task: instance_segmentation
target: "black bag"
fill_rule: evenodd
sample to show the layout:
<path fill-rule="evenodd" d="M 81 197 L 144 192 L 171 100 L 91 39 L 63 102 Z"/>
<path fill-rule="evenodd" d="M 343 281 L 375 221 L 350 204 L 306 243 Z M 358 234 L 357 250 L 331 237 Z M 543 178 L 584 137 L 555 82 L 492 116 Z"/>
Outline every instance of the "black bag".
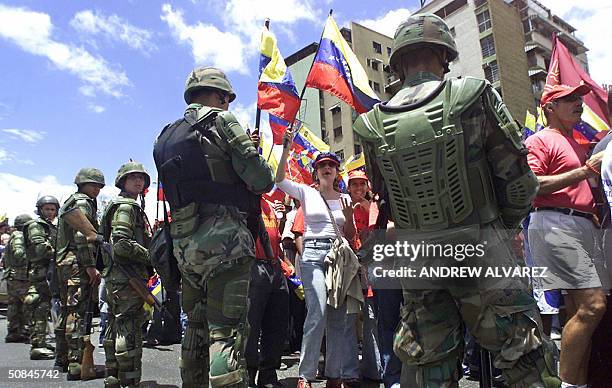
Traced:
<path fill-rule="evenodd" d="M 168 217 L 165 201 L 164 202 L 164 225 L 156 230 L 152 238 L 149 250 L 151 263 L 161 278 L 162 284 L 169 292 L 176 292 L 180 289 L 181 277 L 176 258 L 173 253 L 173 243 L 170 231 L 170 223 Z"/>

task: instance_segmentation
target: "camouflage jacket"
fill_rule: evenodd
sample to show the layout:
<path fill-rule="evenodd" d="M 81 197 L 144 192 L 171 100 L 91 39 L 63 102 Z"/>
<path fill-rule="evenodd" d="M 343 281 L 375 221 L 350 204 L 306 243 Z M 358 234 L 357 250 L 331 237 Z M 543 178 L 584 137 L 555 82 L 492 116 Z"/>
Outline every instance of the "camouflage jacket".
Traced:
<path fill-rule="evenodd" d="M 14 231 L 11 235 L 4 252 L 4 264 L 6 272 L 5 277 L 10 280 L 28 280 L 27 271 L 28 264 L 27 260 L 25 239 L 22 231 Z"/>
<path fill-rule="evenodd" d="M 97 211 L 97 204 L 96 200 L 91 198 L 84 193 L 76 192 L 69 197 L 64 203 L 59 211 L 59 215 L 57 243 L 57 252 L 56 261 L 58 266 L 71 265 L 76 262 L 81 267 L 88 267 L 96 265 L 94 252 L 95 248 L 93 244 L 89 244 L 83 234 L 75 230 L 63 219 L 62 215 L 71 210 L 77 208 L 85 215 L 95 228 L 98 228 L 98 222 L 96 217 Z"/>
<path fill-rule="evenodd" d="M 55 255 L 55 244 L 57 236 L 57 227 L 53 224 L 39 217 L 38 219 L 30 221 L 26 225 L 27 230 L 26 239 L 27 254 L 29 265 L 29 274 L 31 282 L 46 281 L 46 274 L 48 267 Z"/>
<path fill-rule="evenodd" d="M 106 242 L 110 242 L 112 246 L 112 257 L 108 252 L 104 252 L 104 267 L 103 276 L 115 282 L 126 282 L 129 278 L 114 264 L 118 263 L 130 271 L 132 270 L 143 279 L 147 279 L 148 275 L 147 268 L 150 264 L 148 248 L 150 244 L 151 238 L 145 213 L 135 200 L 121 195 L 118 198 L 111 200 L 106 207 L 101 221 L 100 232 Z"/>

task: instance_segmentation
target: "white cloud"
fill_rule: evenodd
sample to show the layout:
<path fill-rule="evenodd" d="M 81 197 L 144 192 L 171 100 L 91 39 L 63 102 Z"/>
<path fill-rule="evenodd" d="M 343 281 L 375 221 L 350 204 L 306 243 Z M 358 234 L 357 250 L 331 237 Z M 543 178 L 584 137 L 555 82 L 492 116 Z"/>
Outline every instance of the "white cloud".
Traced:
<path fill-rule="evenodd" d="M 612 30 L 607 27 L 612 17 L 612 3 L 608 0 L 591 0 L 587 2 L 578 2 L 574 0 L 540 0 L 542 4 L 549 8 L 553 14 L 561 17 L 571 25 L 576 28 L 576 36 L 583 41 L 585 45 L 589 50 L 587 53 L 589 64 L 589 69 L 591 76 L 597 83 L 601 84 L 605 83 L 612 84 L 612 76 L 609 71 L 609 64 L 612 63 L 612 52 L 609 48 L 609 42 L 612 41 Z"/>
<path fill-rule="evenodd" d="M 10 128 L 12 129 L 3 129 L 2 131 L 11 135 L 15 138 L 18 138 L 26 142 L 31 143 L 37 143 L 43 139 L 46 132 L 32 130 L 22 129 Z"/>
<path fill-rule="evenodd" d="M 6 213 L 12 222 L 17 215 L 27 213 L 34 217 L 35 204 L 38 198 L 43 195 L 53 195 L 62 203 L 76 190 L 76 186 L 72 184 L 66 184 L 59 182 L 55 176 L 49 175 L 41 178 L 31 179 L 8 173 L 0 173 L 0 197 L 2 200 L 0 203 L 0 214 Z M 110 184 L 102 189 L 98 198 L 98 210 L 103 211 L 104 205 L 110 199 L 118 195 L 119 190 Z M 146 212 L 151 222 L 153 222 L 155 216 L 156 194 L 155 190 L 151 189 L 145 198 L 146 204 Z M 107 184 L 109 179 L 107 176 Z"/>
<path fill-rule="evenodd" d="M 246 65 L 247 58 L 257 54 L 259 49 L 260 34 L 265 18 L 271 18 L 271 29 L 281 31 L 290 37 L 295 32 L 290 27 L 299 21 L 308 21 L 321 23 L 322 18 L 318 17 L 317 10 L 313 8 L 308 0 L 286 0 L 282 2 L 275 0 L 229 0 L 223 9 L 223 2 L 217 2 L 225 31 L 213 25 L 200 22 L 194 25 L 188 25 L 185 21 L 181 10 L 176 10 L 169 4 L 163 4 L 161 19 L 167 23 L 174 37 L 180 42 L 191 46 L 193 57 L 197 65 L 210 64 L 227 72 L 235 71 L 244 74 L 248 74 L 249 70 Z"/>
<path fill-rule="evenodd" d="M 246 47 L 238 35 L 221 31 L 211 24 L 204 24 L 199 22 L 194 25 L 187 25 L 184 20 L 183 13 L 179 10 L 174 10 L 170 4 L 163 4 L 161 19 L 167 23 L 173 35 L 179 42 L 190 45 L 192 50 L 192 55 L 197 65 L 211 65 L 222 69 L 227 72 L 236 71 L 243 74 L 247 74 L 248 70 L 246 64 Z"/>
<path fill-rule="evenodd" d="M 10 155 L 8 151 L 1 147 L 0 148 L 0 165 L 1 165 L 5 162 L 11 160 L 11 159 Z"/>
<path fill-rule="evenodd" d="M 87 107 L 89 110 L 93 112 L 98 114 L 102 113 L 107 109 L 104 107 L 99 105 L 93 104 L 88 104 Z"/>
<path fill-rule="evenodd" d="M 106 16 L 89 10 L 85 10 L 77 13 L 70 22 L 70 25 L 82 34 L 98 35 L 102 35 L 108 39 L 117 40 L 123 42 L 132 48 L 147 53 L 158 49 L 151 41 L 152 33 L 148 30 L 139 28 L 132 25 L 127 21 L 115 15 Z"/>
<path fill-rule="evenodd" d="M 16 44 L 23 50 L 32 54 L 45 57 L 51 61 L 58 69 L 66 71 L 78 77 L 84 84 L 80 91 L 87 90 L 90 95 L 99 92 L 116 97 L 122 97 L 121 88 L 130 85 L 129 79 L 123 71 L 112 69 L 108 63 L 101 57 L 95 57 L 83 48 L 60 42 L 51 38 L 53 26 L 49 15 L 24 9 L 0 5 L 0 36 Z"/>
<path fill-rule="evenodd" d="M 402 22 L 408 18 L 412 14 L 411 10 L 404 8 L 392 10 L 385 14 L 375 19 L 369 19 L 356 22 L 373 30 L 388 36 L 393 37 L 398 26 Z"/>
<path fill-rule="evenodd" d="M 7 213 L 12 222 L 17 215 L 25 213 L 34 216 L 35 204 L 38 198 L 43 195 L 52 195 L 58 198 L 61 202 L 67 198 L 74 190 L 74 186 L 61 184 L 55 176 L 47 176 L 34 180 L 7 173 L 0 173 L 0 198 L 2 198 L 0 205 L 0 214 Z"/>

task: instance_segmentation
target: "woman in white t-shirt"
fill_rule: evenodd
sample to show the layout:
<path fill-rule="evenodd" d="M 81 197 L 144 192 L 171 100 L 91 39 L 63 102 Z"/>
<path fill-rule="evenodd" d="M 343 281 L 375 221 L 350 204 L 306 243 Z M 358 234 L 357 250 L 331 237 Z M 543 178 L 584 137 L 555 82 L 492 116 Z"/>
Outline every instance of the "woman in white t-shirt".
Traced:
<path fill-rule="evenodd" d="M 301 276 L 304 287 L 307 312 L 304 327 L 300 359 L 298 388 L 310 387 L 310 381 L 315 380 L 323 335 L 327 332 L 326 341 L 326 356 L 325 375 L 328 379 L 326 387 L 341 387 L 343 380 L 346 386 L 359 382 L 358 346 L 355 331 L 355 322 L 356 314 L 346 314 L 346 304 L 337 309 L 326 305 L 327 294 L 325 284 L 325 266 L 324 259 L 337 235 L 327 209 L 327 204 L 341 233 L 349 242 L 354 238 L 353 210 L 349 196 L 338 191 L 338 185 L 340 161 L 334 153 L 320 153 L 314 163 L 314 179 L 319 189 L 285 179 L 285 168 L 293 135 L 287 131 L 284 138 L 284 150 L 277 170 L 276 185 L 287 194 L 301 201 L 303 207 L 305 228 L 304 237 L 304 251 L 301 261 Z"/>

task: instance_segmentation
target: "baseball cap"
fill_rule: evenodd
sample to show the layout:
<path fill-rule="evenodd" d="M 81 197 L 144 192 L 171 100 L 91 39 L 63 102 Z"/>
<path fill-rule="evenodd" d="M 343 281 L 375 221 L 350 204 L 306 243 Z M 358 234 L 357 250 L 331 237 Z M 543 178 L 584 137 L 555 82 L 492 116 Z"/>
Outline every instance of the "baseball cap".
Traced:
<path fill-rule="evenodd" d="M 540 105 L 542 106 L 552 101 L 574 94 L 581 96 L 588 94 L 591 90 L 591 87 L 585 84 L 581 81 L 579 85 L 572 87 L 573 86 L 559 84 L 551 87 L 547 87 L 546 86 L 541 98 Z"/>
<path fill-rule="evenodd" d="M 354 179 L 363 179 L 367 181 L 369 184 L 369 180 L 365 172 L 361 170 L 353 170 L 348 173 L 348 181 L 350 185 L 350 181 Z"/>
<path fill-rule="evenodd" d="M 323 161 L 331 161 L 340 166 L 340 161 L 336 154 L 335 154 L 331 152 L 323 152 L 325 153 L 320 153 L 316 158 L 313 164 L 313 168 L 316 168 L 317 164 Z"/>

